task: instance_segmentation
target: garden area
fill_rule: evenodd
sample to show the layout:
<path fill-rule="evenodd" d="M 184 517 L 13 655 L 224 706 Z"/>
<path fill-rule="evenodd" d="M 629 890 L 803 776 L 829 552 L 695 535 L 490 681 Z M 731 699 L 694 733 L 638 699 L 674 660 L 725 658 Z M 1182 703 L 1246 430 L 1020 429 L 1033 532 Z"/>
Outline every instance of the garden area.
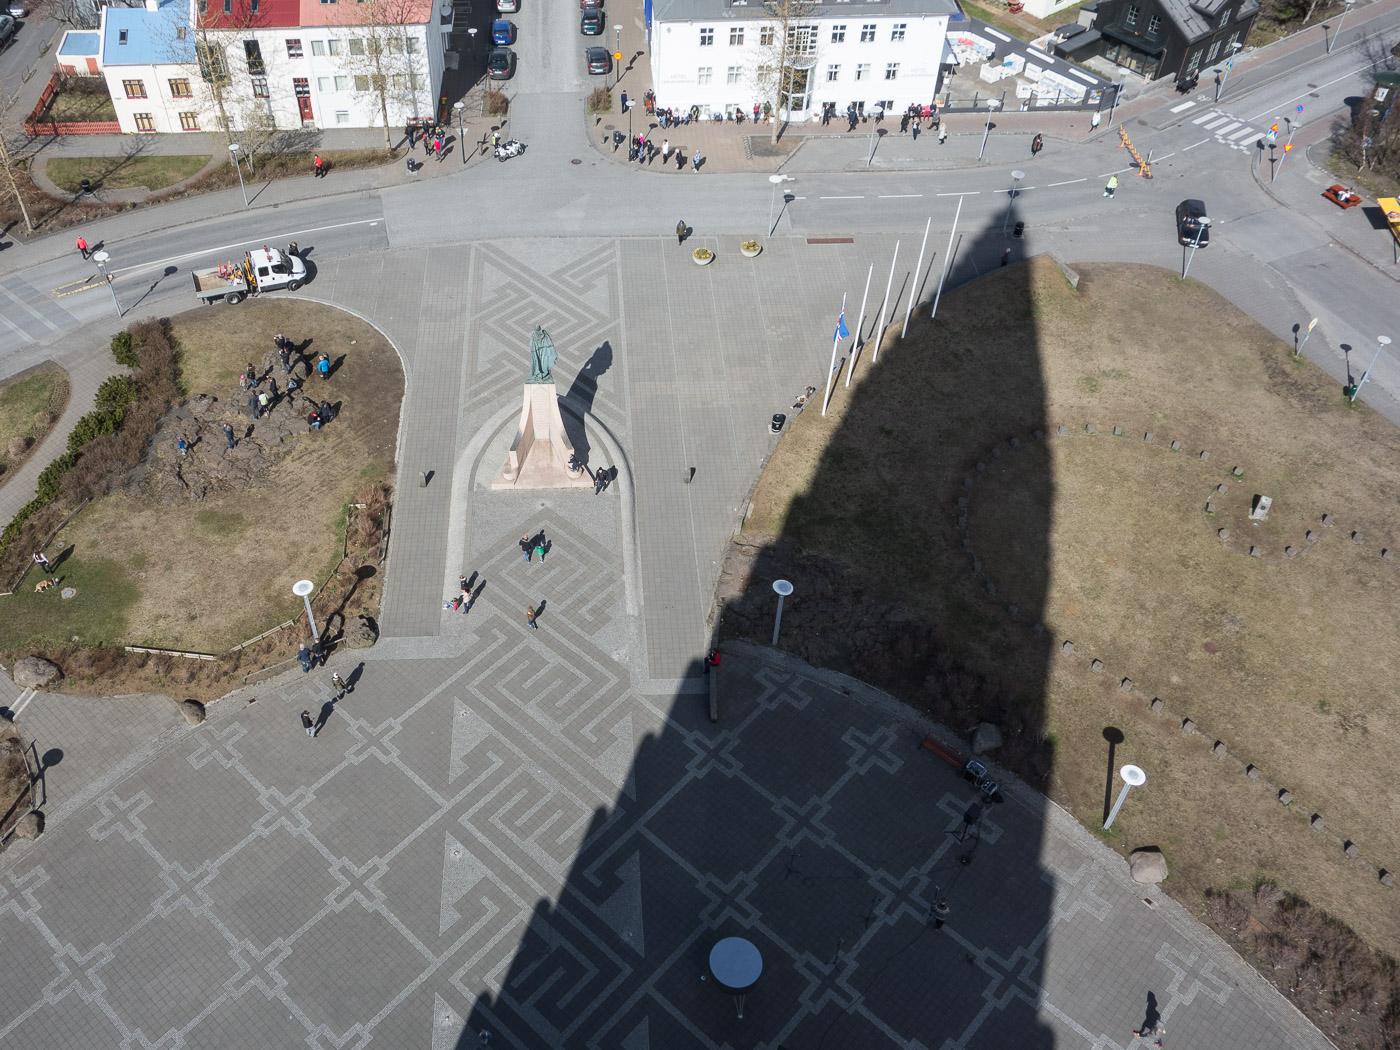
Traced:
<path fill-rule="evenodd" d="M 992 754 L 1098 831 L 1118 763 L 1135 762 L 1148 774 L 1104 839 L 1117 850 L 1158 845 L 1171 865 L 1165 890 L 1224 929 L 1247 913 L 1234 942 L 1338 1040 L 1380 1047 L 1382 1030 L 1400 1036 L 1400 985 L 1361 943 L 1385 950 L 1400 942 L 1400 910 L 1377 872 L 1400 867 L 1400 801 L 1383 786 L 1400 760 L 1400 704 L 1392 687 L 1400 610 L 1393 508 L 1400 499 L 1400 432 L 1360 404 L 1350 408 L 1336 384 L 1206 287 L 1148 267 L 1083 266 L 1077 291 L 1048 258 L 1000 270 L 943 298 L 938 319 L 886 339 L 877 367 L 861 361 L 849 391 L 839 385 L 827 416 L 799 413 L 772 455 L 720 580 L 721 634 L 767 641 L 772 613 L 768 580 L 790 578 L 798 589 L 784 611 L 783 648 L 890 690 L 960 734 L 990 720 L 1005 738 Z M 1310 948 L 1290 936 L 1293 928 L 1335 931 Z M 1273 499 L 1267 518 L 1250 517 L 1258 495 Z M 1318 962 L 1324 942 L 1348 957 Z"/>
<path fill-rule="evenodd" d="M 34 368 L 0 383 L 0 485 L 5 484 L 23 464 L 33 455 L 48 432 L 61 416 L 67 404 L 70 388 L 66 372 L 58 366 L 50 363 Z"/>
<path fill-rule="evenodd" d="M 104 384 L 96 409 L 76 429 L 65 469 L 39 486 L 53 501 L 28 511 L 31 520 L 6 530 L 0 563 L 9 580 L 54 527 L 90 498 L 46 547 L 59 587 L 39 593 L 31 571 L 0 615 L 0 650 L 6 664 L 31 652 L 64 669 L 66 691 L 97 689 L 107 694 L 179 686 L 183 695 L 204 699 L 225 693 L 237 675 L 293 654 L 306 626 L 274 633 L 256 646 L 230 655 L 228 649 L 303 613 L 291 584 L 303 578 L 315 581 L 317 617 L 375 615 L 381 583 L 377 566 L 387 511 L 404 377 L 396 353 L 376 329 L 331 307 L 289 299 L 193 312 L 167 322 L 143 321 L 113 344 L 122 363 L 138 360 L 131 380 L 118 376 Z M 278 384 L 269 409 L 255 420 L 239 381 L 248 363 Z M 129 656 L 118 651 L 124 644 L 219 655 L 215 662 Z M 272 349 L 272 335 L 282 332 L 294 342 L 292 375 L 302 387 L 288 396 L 288 377 Z M 331 404 L 333 419 L 314 431 L 307 422 L 308 397 Z M 331 379 L 311 378 L 311 362 L 323 351 L 331 355 Z"/>
<path fill-rule="evenodd" d="M 89 179 L 93 190 L 120 190 L 140 187 L 152 192 L 163 189 L 196 175 L 211 159 L 206 155 L 133 155 L 128 156 L 72 157 L 53 157 L 46 162 L 45 173 L 50 180 L 62 189 L 72 193 L 80 192 L 83 178 Z"/>

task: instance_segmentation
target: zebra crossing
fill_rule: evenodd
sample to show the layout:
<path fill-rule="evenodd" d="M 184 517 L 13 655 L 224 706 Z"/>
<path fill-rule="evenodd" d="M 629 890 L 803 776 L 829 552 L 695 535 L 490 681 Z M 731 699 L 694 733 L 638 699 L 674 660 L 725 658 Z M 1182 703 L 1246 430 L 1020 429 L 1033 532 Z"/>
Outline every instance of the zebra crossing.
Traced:
<path fill-rule="evenodd" d="M 1246 151 L 1251 150 L 1256 142 L 1264 136 L 1264 132 L 1217 109 L 1212 110 L 1192 120 L 1192 124 L 1212 133 L 1217 141 L 1231 148 Z"/>

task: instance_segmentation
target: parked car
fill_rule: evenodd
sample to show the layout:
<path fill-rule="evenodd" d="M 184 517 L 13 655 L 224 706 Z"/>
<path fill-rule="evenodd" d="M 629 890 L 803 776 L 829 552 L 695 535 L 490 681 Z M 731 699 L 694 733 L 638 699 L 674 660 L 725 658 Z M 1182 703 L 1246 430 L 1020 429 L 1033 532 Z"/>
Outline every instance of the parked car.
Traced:
<path fill-rule="evenodd" d="M 514 13 L 520 11 L 520 4 L 519 0 L 496 0 L 496 9 L 498 13 Z"/>
<path fill-rule="evenodd" d="M 580 30 L 583 35 L 599 35 L 603 33 L 605 28 L 605 15 L 602 7 L 586 7 L 582 10 Z"/>
<path fill-rule="evenodd" d="M 493 22 L 492 29 L 492 42 L 497 46 L 508 46 L 514 44 L 516 37 L 516 28 L 513 23 L 505 19 L 498 19 Z"/>
<path fill-rule="evenodd" d="M 17 29 L 17 24 L 14 17 L 7 15 L 0 15 L 0 47 L 7 42 L 13 37 Z"/>
<path fill-rule="evenodd" d="M 588 73 L 592 75 L 605 75 L 611 72 L 612 66 L 612 56 L 605 47 L 596 46 L 585 49 Z"/>
<path fill-rule="evenodd" d="M 1183 245 L 1195 245 L 1206 246 L 1209 242 L 1209 224 L 1204 203 L 1196 199 L 1185 199 L 1176 208 L 1176 219 L 1179 243 Z M 1199 242 L 1196 240 L 1199 233 Z"/>
<path fill-rule="evenodd" d="M 489 77 L 494 80 L 509 80 L 515 73 L 517 60 L 515 52 L 508 48 L 495 48 L 490 53 L 487 60 L 487 68 Z"/>
<path fill-rule="evenodd" d="M 580 5 L 582 9 L 595 8 L 601 8 L 603 5 L 603 0 L 580 0 Z"/>
<path fill-rule="evenodd" d="M 10 16 L 16 19 L 23 19 L 28 15 L 29 11 L 25 4 L 18 2 L 11 2 L 6 9 L 6 13 Z"/>

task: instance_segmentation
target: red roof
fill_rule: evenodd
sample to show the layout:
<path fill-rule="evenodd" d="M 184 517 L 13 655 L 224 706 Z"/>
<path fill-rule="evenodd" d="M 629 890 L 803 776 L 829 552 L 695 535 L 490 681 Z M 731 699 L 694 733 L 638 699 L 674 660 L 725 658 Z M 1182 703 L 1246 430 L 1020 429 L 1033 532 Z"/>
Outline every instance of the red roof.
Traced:
<path fill-rule="evenodd" d="M 251 0 L 230 0 L 227 14 L 224 0 L 191 0 L 204 6 L 204 10 L 199 16 L 199 24 L 209 28 L 238 30 L 248 28 L 297 27 L 301 25 L 301 0 L 258 0 L 257 12 L 253 14 Z"/>

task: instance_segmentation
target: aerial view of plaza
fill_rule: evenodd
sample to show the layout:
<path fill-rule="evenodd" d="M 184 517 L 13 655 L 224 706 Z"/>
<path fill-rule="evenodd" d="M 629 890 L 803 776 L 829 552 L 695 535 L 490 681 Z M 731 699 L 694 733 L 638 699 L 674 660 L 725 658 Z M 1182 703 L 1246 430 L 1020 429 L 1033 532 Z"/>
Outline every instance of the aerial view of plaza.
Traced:
<path fill-rule="evenodd" d="M 79 0 L 10 0 L 0 7 L 0 805 L 0 1045 L 37 1050 L 468 1050 L 1400 1050 L 1400 693 L 1400 85 L 1399 0 Z"/>

